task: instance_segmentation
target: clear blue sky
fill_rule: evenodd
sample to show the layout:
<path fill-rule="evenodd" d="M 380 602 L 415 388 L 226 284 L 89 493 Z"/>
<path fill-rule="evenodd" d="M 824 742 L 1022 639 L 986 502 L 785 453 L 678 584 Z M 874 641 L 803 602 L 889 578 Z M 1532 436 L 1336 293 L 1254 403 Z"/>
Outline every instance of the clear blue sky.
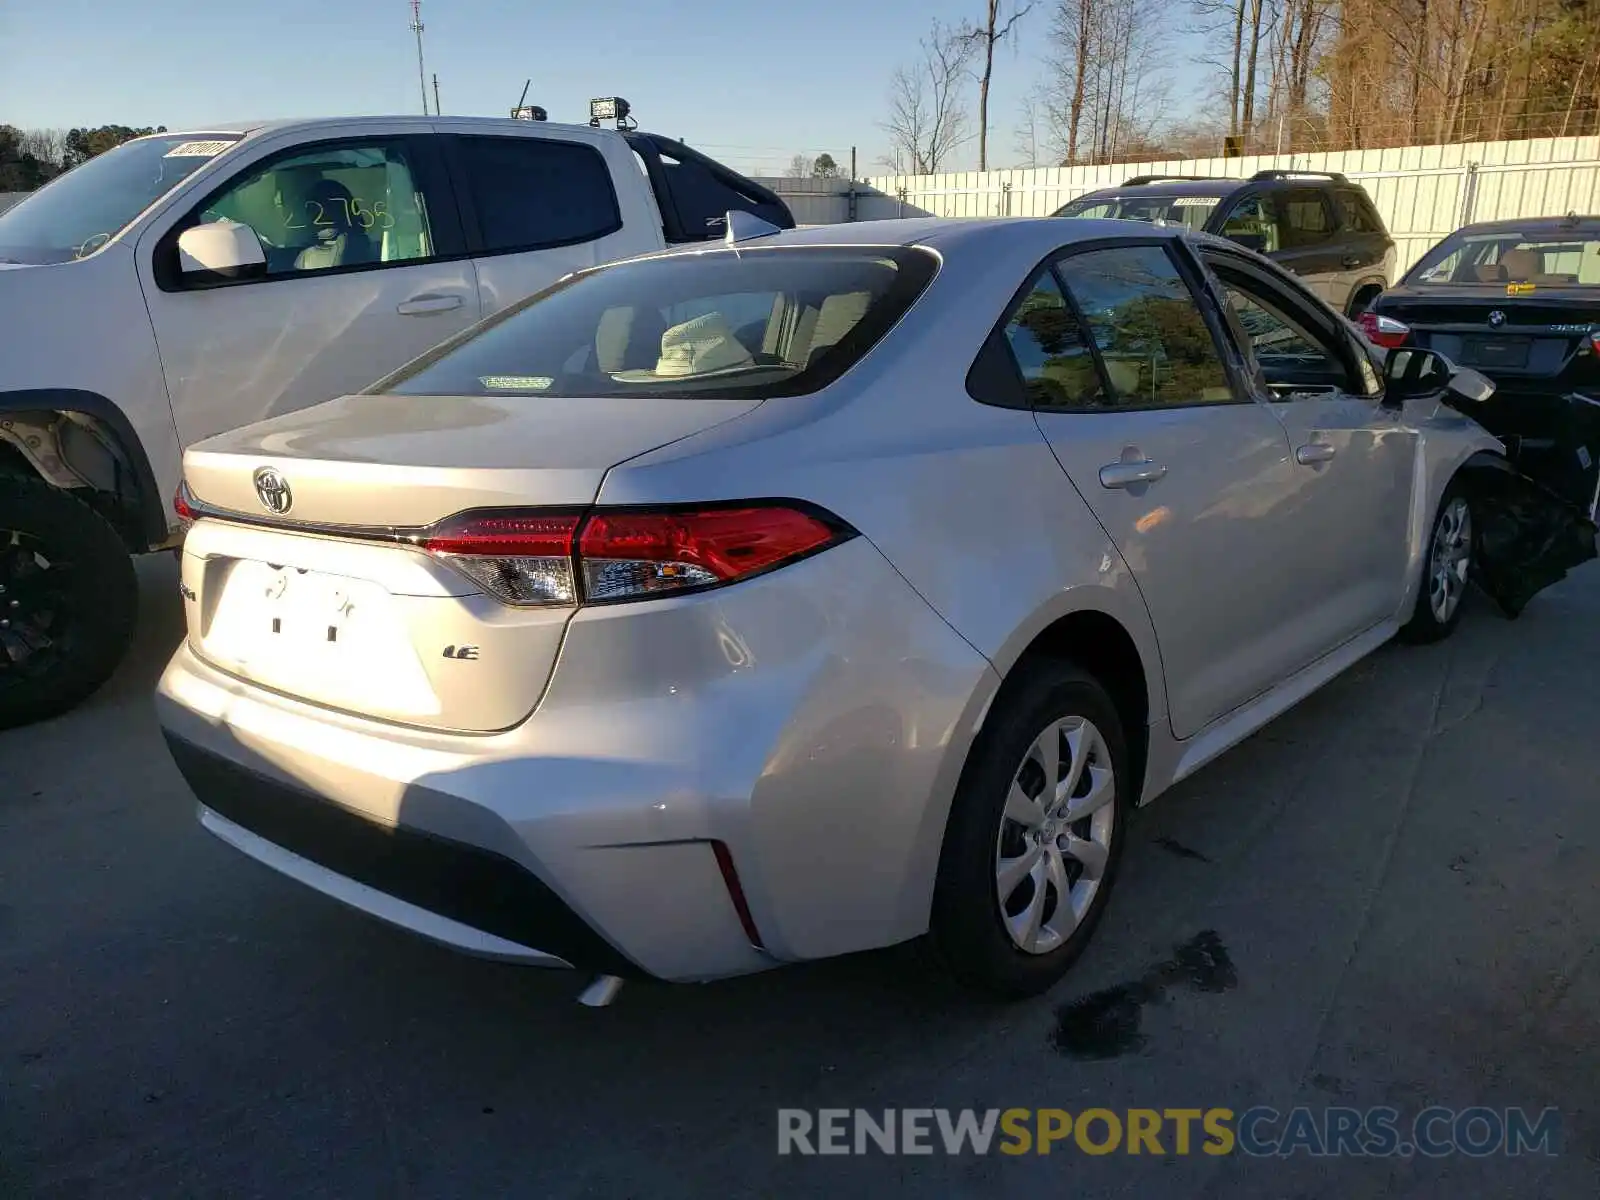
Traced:
<path fill-rule="evenodd" d="M 829 152 L 844 166 L 855 144 L 863 173 L 874 172 L 888 142 L 880 127 L 889 75 L 897 63 L 915 58 L 917 40 L 935 16 L 951 21 L 980 16 L 980 0 L 809 0 L 781 5 L 757 0 L 585 0 L 423 0 L 427 70 L 438 75 L 446 114 L 505 115 L 531 75 L 529 101 L 546 106 L 553 120 L 585 120 L 590 96 L 627 96 L 642 127 L 685 139 L 745 171 L 778 174 L 794 153 Z M 281 0 L 242 4 L 219 0 L 0 0 L 0 121 L 27 128 L 114 124 L 191 127 L 222 119 L 419 111 L 420 105 L 408 0 Z M 991 101 L 991 163 L 1010 166 L 1016 159 L 1013 129 L 1044 49 L 1051 0 L 1044 0 L 1023 20 L 1020 49 L 1001 49 Z M 962 148 L 957 168 L 975 166 L 976 144 Z M 1195 68 L 1173 62 L 1191 81 Z"/>

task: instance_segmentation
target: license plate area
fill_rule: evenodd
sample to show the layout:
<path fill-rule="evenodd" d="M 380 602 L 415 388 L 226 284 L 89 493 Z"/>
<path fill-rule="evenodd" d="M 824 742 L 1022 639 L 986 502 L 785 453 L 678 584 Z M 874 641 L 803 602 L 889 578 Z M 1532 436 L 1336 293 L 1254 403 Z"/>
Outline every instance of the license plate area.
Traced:
<path fill-rule="evenodd" d="M 1461 358 L 1462 365 L 1478 367 L 1519 369 L 1527 367 L 1532 339 L 1527 337 L 1468 337 L 1463 339 Z"/>
<path fill-rule="evenodd" d="M 413 649 L 406 625 L 393 596 L 372 581 L 249 560 L 211 561 L 207 587 L 218 590 L 202 635 L 202 651 L 214 662 L 254 682 L 316 702 L 385 715 L 423 716 L 438 711 L 438 701 Z"/>

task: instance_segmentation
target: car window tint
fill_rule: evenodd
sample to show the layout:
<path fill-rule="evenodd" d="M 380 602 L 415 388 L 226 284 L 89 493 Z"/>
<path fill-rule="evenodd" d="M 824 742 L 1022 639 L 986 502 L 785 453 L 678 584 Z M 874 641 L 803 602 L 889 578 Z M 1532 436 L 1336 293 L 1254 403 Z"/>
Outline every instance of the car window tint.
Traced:
<path fill-rule="evenodd" d="M 1102 407 L 1107 401 L 1092 355 L 1079 324 L 1052 274 L 1046 272 L 1036 281 L 1005 324 L 1005 336 L 1023 381 L 1029 402 L 1038 407 L 1063 408 Z"/>
<path fill-rule="evenodd" d="M 1125 246 L 1074 255 L 1061 260 L 1056 268 L 1087 322 L 1107 374 L 1114 404 L 1131 407 L 1166 406 L 1231 402 L 1234 398 L 1218 349 L 1195 298 L 1167 252 L 1161 246 Z"/>
<path fill-rule="evenodd" d="M 1283 241 L 1285 248 L 1295 248 L 1319 244 L 1329 239 L 1333 231 L 1329 211 L 1319 190 L 1312 189 L 1292 189 L 1276 195 L 1274 201 L 1281 215 Z"/>
<path fill-rule="evenodd" d="M 1342 190 L 1336 193 L 1345 226 L 1353 232 L 1364 233 L 1374 233 L 1381 232 L 1381 227 L 1377 224 L 1364 196 L 1354 190 Z"/>
<path fill-rule="evenodd" d="M 1298 387 L 1338 387 L 1358 393 L 1362 390 L 1353 388 L 1338 351 L 1294 316 L 1291 303 L 1250 278 L 1224 269 L 1218 270 L 1229 305 L 1270 388 L 1281 389 Z"/>
<path fill-rule="evenodd" d="M 458 138 L 459 162 L 465 175 L 464 186 L 476 213 L 485 254 L 578 243 L 602 237 L 621 228 L 620 210 L 604 156 L 588 145 L 528 137 L 467 136 Z"/>
<path fill-rule="evenodd" d="M 1253 239 L 1259 239 L 1259 244 L 1252 243 L 1252 247 L 1263 253 L 1273 253 L 1282 247 L 1282 239 L 1276 217 L 1270 205 L 1260 196 L 1252 196 L 1238 202 L 1229 213 L 1222 230 L 1223 236 L 1233 238 L 1241 235 Z"/>
<path fill-rule="evenodd" d="M 198 218 L 202 223 L 229 219 L 249 226 L 261 241 L 267 258 L 268 275 L 280 276 L 317 272 L 339 267 L 420 261 L 435 253 L 426 200 L 416 181 L 403 143 L 374 143 L 299 150 L 256 167 L 205 205 Z"/>

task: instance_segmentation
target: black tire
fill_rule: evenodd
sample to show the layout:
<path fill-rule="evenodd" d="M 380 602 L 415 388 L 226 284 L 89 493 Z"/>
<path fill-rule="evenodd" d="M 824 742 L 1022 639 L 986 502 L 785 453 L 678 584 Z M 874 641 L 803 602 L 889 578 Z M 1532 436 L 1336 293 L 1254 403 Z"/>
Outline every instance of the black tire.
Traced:
<path fill-rule="evenodd" d="M 1005 999 L 1039 995 L 1062 978 L 1089 943 L 1113 889 L 1125 839 L 1126 814 L 1135 794 L 1125 733 L 1116 709 L 1105 689 L 1091 676 L 1069 663 L 1040 663 L 1006 687 L 971 752 L 947 823 L 931 914 L 930 941 L 938 959 L 958 981 L 975 990 Z M 1018 824 L 1004 820 L 1008 796 L 1037 737 L 1054 722 L 1067 718 L 1085 718 L 1098 730 L 1112 770 L 1112 810 L 1107 837 L 1109 851 L 1097 889 L 1073 931 L 1046 953 L 1022 950 L 1008 929 L 997 882 L 998 857 L 1007 837 L 1024 833 Z M 1053 888 L 1044 891 L 1044 919 L 1054 924 Z M 1065 828 L 1084 835 L 1089 818 Z"/>
<path fill-rule="evenodd" d="M 1412 615 L 1399 632 L 1400 640 L 1414 644 L 1426 644 L 1440 641 L 1449 636 L 1459 624 L 1465 607 L 1465 596 L 1478 549 L 1478 525 L 1469 490 L 1458 477 L 1447 486 L 1440 500 L 1430 529 L 1419 589 Z M 1461 580 L 1461 591 L 1455 604 L 1442 619 L 1434 609 L 1431 582 L 1435 577 L 1436 558 L 1441 552 L 1441 528 L 1453 506 L 1458 500 L 1464 507 L 1470 521 L 1466 534 L 1466 577 Z"/>
<path fill-rule="evenodd" d="M 129 551 L 108 521 L 68 493 L 31 477 L 0 476 L 0 587 L 7 589 L 0 599 L 0 730 L 59 716 L 87 698 L 109 678 L 127 651 L 137 616 L 137 581 Z"/>

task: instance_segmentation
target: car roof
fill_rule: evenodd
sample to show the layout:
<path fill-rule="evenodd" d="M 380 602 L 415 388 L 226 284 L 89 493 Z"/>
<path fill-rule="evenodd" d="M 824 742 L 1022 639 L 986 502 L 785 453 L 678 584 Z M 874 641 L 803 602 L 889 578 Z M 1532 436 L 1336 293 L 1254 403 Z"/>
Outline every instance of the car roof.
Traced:
<path fill-rule="evenodd" d="M 1169 196 L 1214 196 L 1225 197 L 1239 190 L 1253 181 L 1241 178 L 1219 177 L 1205 180 L 1175 180 L 1159 179 L 1146 183 L 1130 185 L 1122 184 L 1095 190 L 1075 199 L 1080 200 L 1091 198 L 1116 198 L 1126 196 L 1154 195 Z"/>
<path fill-rule="evenodd" d="M 1062 246 L 1081 241 L 1118 237 L 1143 239 L 1182 236 L 1185 231 L 1175 226 L 1157 226 L 1145 223 L 1095 218 L 1066 222 L 1052 218 L 956 218 L 918 217 L 801 227 L 743 241 L 738 248 L 788 246 L 873 246 L 889 248 L 921 246 L 943 253 L 1035 253 L 1039 258 Z M 675 247 L 673 252 L 725 249 L 727 243 L 718 240 Z"/>
<path fill-rule="evenodd" d="M 525 131 L 531 126 L 542 126 L 568 130 L 580 130 L 592 134 L 612 131 L 583 123 L 531 122 L 505 117 L 424 116 L 417 114 L 391 115 L 325 116 L 321 117 L 235 120 L 196 126 L 189 129 L 170 130 L 157 136 L 169 137 L 203 133 L 210 134 L 230 133 L 251 136 L 298 130 L 312 132 L 326 125 L 392 127 L 398 124 L 422 131 L 431 131 L 443 123 L 455 128 L 466 126 L 492 128 L 515 128 Z"/>
<path fill-rule="evenodd" d="M 1523 232 L 1557 233 L 1565 231 L 1593 233 L 1600 232 L 1600 215 L 1586 215 L 1571 214 L 1564 216 L 1545 216 L 1474 223 L 1460 227 L 1454 236 L 1502 232 L 1514 233 Z"/>

